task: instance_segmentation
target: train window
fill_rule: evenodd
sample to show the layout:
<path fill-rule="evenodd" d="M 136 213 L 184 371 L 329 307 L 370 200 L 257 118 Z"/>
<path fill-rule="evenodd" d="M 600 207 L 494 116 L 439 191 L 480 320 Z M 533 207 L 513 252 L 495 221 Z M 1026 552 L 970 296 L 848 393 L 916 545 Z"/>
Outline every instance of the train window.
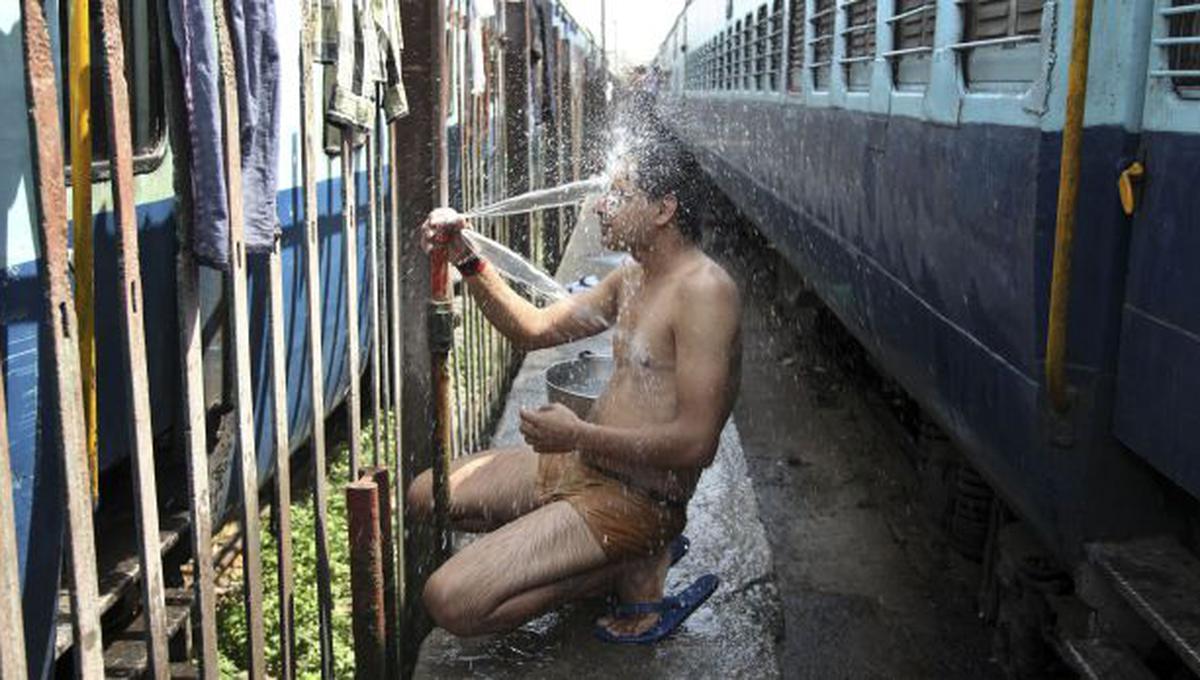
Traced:
<path fill-rule="evenodd" d="M 723 76 L 722 89 L 727 90 L 733 89 L 736 57 L 734 50 L 734 46 L 736 39 L 736 35 L 731 27 L 727 27 L 724 36 L 724 71 Z"/>
<path fill-rule="evenodd" d="M 128 86 L 135 173 L 149 172 L 158 166 L 165 154 L 165 111 L 161 67 L 158 3 L 122 0 L 119 4 L 120 20 L 124 45 L 125 76 Z M 109 175 L 109 129 L 104 96 L 106 79 L 102 77 L 103 49 L 98 12 L 89 17 L 92 76 L 91 81 L 91 101 L 93 181 L 105 181 Z M 70 180 L 70 91 L 66 77 L 61 82 L 63 104 L 62 121 L 64 162 Z M 69 2 L 60 2 L 59 7 L 59 21 L 61 40 L 61 64 L 69 64 L 70 31 Z"/>
<path fill-rule="evenodd" d="M 893 81 L 898 89 L 915 89 L 923 86 L 929 82 L 937 5 L 935 0 L 896 0 L 894 15 L 888 21 L 891 25 L 894 49 L 886 55 L 891 61 Z"/>
<path fill-rule="evenodd" d="M 792 0 L 790 8 L 789 25 L 788 62 L 788 90 L 794 92 L 803 91 L 803 69 L 805 42 L 804 0 Z"/>
<path fill-rule="evenodd" d="M 846 28 L 841 32 L 844 43 L 845 56 L 838 61 L 845 69 L 848 89 L 857 90 L 866 89 L 870 83 L 870 75 L 875 52 L 876 4 L 875 0 L 847 0 L 842 6 L 846 14 Z"/>
<path fill-rule="evenodd" d="M 783 0 L 774 0 L 770 18 L 770 28 L 768 50 L 768 89 L 772 91 L 778 90 L 781 83 L 780 79 L 783 72 L 782 60 L 783 56 L 783 25 L 784 21 Z"/>
<path fill-rule="evenodd" d="M 1174 0 L 1173 5 L 1159 10 L 1167 20 L 1167 37 L 1155 39 L 1155 44 L 1165 50 L 1167 71 L 1158 71 L 1153 74 L 1158 77 L 1170 77 L 1178 96 L 1188 99 L 1200 99 L 1200 5 L 1194 0 Z"/>
<path fill-rule="evenodd" d="M 961 3 L 964 13 L 964 40 L 952 47 L 966 57 L 962 61 L 967 84 L 974 89 L 1009 91 L 1023 91 L 1040 69 L 1040 53 L 1039 44 L 1044 0 L 966 0 Z"/>
<path fill-rule="evenodd" d="M 755 73 L 753 56 L 753 52 L 756 42 L 754 18 L 752 13 L 748 13 L 742 23 L 742 80 L 740 89 L 745 90 L 753 89 Z"/>
<path fill-rule="evenodd" d="M 812 48 L 812 61 L 807 65 L 812 73 L 814 90 L 828 90 L 830 69 L 832 61 L 834 24 L 836 7 L 836 0 L 812 0 L 813 11 L 808 20 L 810 27 L 809 32 L 811 36 L 808 43 Z"/>
<path fill-rule="evenodd" d="M 732 64 L 731 73 L 731 79 L 729 89 L 733 90 L 737 90 L 741 89 L 741 76 L 743 67 L 742 58 L 742 29 L 741 22 L 739 19 L 735 24 L 733 31 L 733 39 L 731 45 L 731 60 Z"/>

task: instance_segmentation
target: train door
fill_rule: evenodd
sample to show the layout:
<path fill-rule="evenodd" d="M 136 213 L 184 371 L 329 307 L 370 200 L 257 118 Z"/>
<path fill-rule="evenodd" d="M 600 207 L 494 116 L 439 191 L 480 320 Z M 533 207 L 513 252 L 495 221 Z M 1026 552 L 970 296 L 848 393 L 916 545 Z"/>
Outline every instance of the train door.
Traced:
<path fill-rule="evenodd" d="M 1116 436 L 1157 469 L 1192 494 L 1200 497 L 1200 462 L 1195 443 L 1200 440 L 1200 194 L 1195 183 L 1200 174 L 1200 6 L 1193 0 L 1155 0 L 1141 152 L 1145 173 L 1134 214 L 1118 370 L 1114 425 Z M 1127 171 L 1122 182 L 1132 179 Z"/>

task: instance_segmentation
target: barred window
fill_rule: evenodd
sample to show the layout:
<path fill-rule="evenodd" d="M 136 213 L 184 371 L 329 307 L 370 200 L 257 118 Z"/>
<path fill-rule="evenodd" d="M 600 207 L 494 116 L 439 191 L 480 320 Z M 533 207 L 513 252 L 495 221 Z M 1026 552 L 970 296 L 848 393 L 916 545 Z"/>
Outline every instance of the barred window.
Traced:
<path fill-rule="evenodd" d="M 1040 69 L 1040 51 L 1039 46 L 1044 0 L 960 0 L 964 13 L 964 40 L 952 47 L 965 55 L 963 64 L 966 81 L 972 88 L 1007 91 L 1024 90 Z"/>
<path fill-rule="evenodd" d="M 732 27 L 727 27 L 724 34 L 723 46 L 724 62 L 724 72 L 722 84 L 722 89 L 727 90 L 731 90 L 735 81 L 735 68 L 736 55 L 734 51 L 734 47 L 736 35 Z"/>
<path fill-rule="evenodd" d="M 912 89 L 928 83 L 930 78 L 930 69 L 937 9 L 936 0 L 896 0 L 894 15 L 889 21 L 893 35 L 893 50 L 886 55 L 891 60 L 893 81 L 898 89 Z"/>
<path fill-rule="evenodd" d="M 754 83 L 754 47 L 756 43 L 754 18 L 752 13 L 748 13 L 742 23 L 742 80 L 740 90 L 752 90 Z"/>
<path fill-rule="evenodd" d="M 129 93 L 130 121 L 135 173 L 149 172 L 157 166 L 165 151 L 166 117 L 163 84 L 160 74 L 161 62 L 159 39 L 159 4 L 152 2 L 147 3 L 122 0 L 118 8 L 124 47 L 125 76 Z M 104 104 L 105 80 L 102 76 L 103 60 L 103 44 L 98 15 L 89 16 L 92 72 L 91 85 L 91 102 L 93 181 L 102 181 L 109 176 L 109 159 L 110 155 L 107 110 Z M 64 164 L 70 173 L 70 90 L 67 77 L 59 80 L 62 93 L 62 123 Z M 60 2 L 59 7 L 61 62 L 64 66 L 69 63 L 70 2 Z"/>
<path fill-rule="evenodd" d="M 784 23 L 783 0 L 774 0 L 770 18 L 770 27 L 768 49 L 768 89 L 772 91 L 778 90 L 781 83 L 780 79 L 783 72 L 783 41 Z"/>
<path fill-rule="evenodd" d="M 788 90 L 793 91 L 801 91 L 803 87 L 803 70 L 805 43 L 805 37 L 804 0 L 792 0 L 789 19 L 788 76 Z"/>
<path fill-rule="evenodd" d="M 812 49 L 812 60 L 808 66 L 812 73 L 813 83 L 814 88 L 818 90 L 828 89 L 830 69 L 832 62 L 834 25 L 836 6 L 836 0 L 813 0 L 813 12 L 808 21 L 810 28 L 809 32 L 811 36 L 808 42 Z"/>
<path fill-rule="evenodd" d="M 743 33 L 741 20 L 738 20 L 733 27 L 732 38 L 730 47 L 731 61 L 731 74 L 729 89 L 734 90 L 740 90 L 743 66 L 742 57 L 742 43 Z"/>
<path fill-rule="evenodd" d="M 876 0 L 845 0 L 842 6 L 846 14 L 846 27 L 841 34 L 844 41 L 845 55 L 840 61 L 845 70 L 848 89 L 860 90 L 869 87 L 871 68 L 875 53 Z"/>
<path fill-rule="evenodd" d="M 1153 71 L 1152 76 L 1170 78 L 1178 95 L 1188 99 L 1200 99 L 1200 4 L 1193 0 L 1174 0 L 1171 6 L 1159 10 L 1167 21 L 1167 36 L 1155 39 L 1155 44 L 1165 51 L 1167 71 Z"/>

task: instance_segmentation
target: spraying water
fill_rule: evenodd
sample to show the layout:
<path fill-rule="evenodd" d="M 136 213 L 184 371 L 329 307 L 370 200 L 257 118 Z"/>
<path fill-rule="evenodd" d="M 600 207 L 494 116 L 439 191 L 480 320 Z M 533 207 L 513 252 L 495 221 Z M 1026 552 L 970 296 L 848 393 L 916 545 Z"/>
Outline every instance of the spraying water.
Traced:
<path fill-rule="evenodd" d="M 507 247 L 471 229 L 464 229 L 461 234 L 476 250 L 488 260 L 504 278 L 511 282 L 523 285 L 536 297 L 549 304 L 567 298 L 570 294 L 566 288 L 547 274 Z"/>
<path fill-rule="evenodd" d="M 607 187 L 608 179 L 602 174 L 593 177 L 548 188 L 531 191 L 474 209 L 461 215 L 465 218 L 497 217 L 524 213 L 569 205 L 580 202 L 590 195 L 603 190 Z"/>

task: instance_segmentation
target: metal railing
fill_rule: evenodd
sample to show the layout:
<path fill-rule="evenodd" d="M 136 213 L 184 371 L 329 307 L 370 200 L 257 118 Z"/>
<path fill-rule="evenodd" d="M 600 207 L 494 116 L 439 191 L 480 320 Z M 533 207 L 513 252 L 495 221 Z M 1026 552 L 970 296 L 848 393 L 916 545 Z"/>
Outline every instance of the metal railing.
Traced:
<path fill-rule="evenodd" d="M 409 247 L 401 213 L 398 125 L 377 119 L 358 150 L 346 134 L 341 147 L 341 287 L 350 303 L 334 309 L 322 294 L 318 221 L 315 56 L 318 7 L 306 2 L 300 46 L 299 91 L 282 95 L 299 101 L 303 215 L 297 274 L 308 291 L 291 306 L 307 310 L 307 340 L 300 361 L 310 388 L 303 408 L 313 419 L 308 469 L 293 476 L 288 416 L 288 355 L 281 241 L 265 254 L 265 319 L 251 319 L 248 262 L 243 229 L 238 99 L 227 0 L 214 3 L 220 61 L 221 123 L 230 223 L 226 322 L 231 330 L 232 436 L 241 483 L 236 492 L 239 582 L 245 626 L 241 664 L 249 677 L 296 677 L 299 650 L 298 594 L 315 590 L 321 676 L 335 678 L 335 619 L 346 603 L 335 602 L 331 545 L 348 537 L 333 534 L 326 416 L 323 321 L 332 314 L 343 314 L 349 381 L 345 412 L 349 470 L 346 489 L 351 536 L 355 651 L 359 670 L 375 677 L 396 676 L 403 665 L 398 643 L 404 602 L 405 540 L 400 419 L 407 368 L 402 359 L 403 325 L 426 322 L 403 293 L 402 255 Z M 78 677 L 91 678 L 114 672 L 168 678 L 187 664 L 206 678 L 217 678 L 228 631 L 218 628 L 214 527 L 203 358 L 200 271 L 186 228 L 179 229 L 175 273 L 179 332 L 179 431 L 188 505 L 172 508 L 158 495 L 166 482 L 156 478 L 141 272 L 139 266 L 130 119 L 117 0 L 99 0 L 104 82 L 120 290 L 121 371 L 128 399 L 124 411 L 130 429 L 134 539 L 111 573 L 96 553 L 111 537 L 93 534 L 92 486 L 86 447 L 76 309 L 68 264 L 66 199 L 50 33 L 42 0 L 21 0 L 22 26 L 29 93 L 38 240 L 53 388 L 41 399 L 55 406 L 42 420 L 49 451 L 58 451 L 64 477 L 67 555 L 57 647 Z M 486 23 L 479 43 L 486 82 L 475 82 L 470 61 L 440 52 L 443 79 L 457 84 L 460 133 L 454 148 L 461 170 L 455 191 L 469 208 L 505 197 L 514 170 L 505 154 L 510 145 L 505 79 L 518 72 L 505 67 L 505 8 Z M 478 306 L 466 298 L 448 357 L 454 416 L 429 427 L 451 433 L 451 457 L 485 446 L 520 356 L 487 322 Z M 585 146 L 595 114 L 583 107 L 604 100 L 577 92 L 600 60 L 582 43 L 555 26 L 545 47 L 556 50 L 555 71 L 541 95 L 554 103 L 523 102 L 554 113 L 540 122 L 553 143 L 528 157 L 527 184 L 580 179 L 585 155 L 600 152 Z M 0 634 L 0 677 L 24 677 L 27 673 L 3 380 L 0 383 L 0 602 L 8 622 Z M 535 263 L 552 269 L 562 258 L 576 214 L 563 208 L 521 223 L 506 218 L 478 220 L 479 231 L 531 255 Z M 295 482 L 310 483 L 316 573 L 300 579 L 293 514 Z M 251 395 L 250 325 L 257 320 L 266 330 L 267 399 L 256 405 Z M 260 485 L 254 428 L 256 414 L 273 423 L 273 479 Z M 186 174 L 186 135 L 176 136 L 177 219 L 186 223 L 193 200 Z M 453 45 L 467 29 L 465 1 L 450 3 L 447 38 Z M 360 358 L 358 301 L 366 301 L 370 352 Z M 122 599 L 134 604 L 117 629 L 101 618 Z M 366 163 L 366 200 L 355 196 L 359 161 Z M 171 98 L 170 125 L 183 126 L 179 98 Z M 359 223 L 364 223 L 369 253 L 357 253 Z M 429 116 L 434 138 L 443 133 L 445 119 Z M 269 499 L 270 521 L 265 523 L 259 495 Z M 366 289 L 358 291 L 360 261 L 366 268 Z M 433 6 L 421 27 L 437 25 Z M 372 443 L 370 461 L 361 447 Z"/>

